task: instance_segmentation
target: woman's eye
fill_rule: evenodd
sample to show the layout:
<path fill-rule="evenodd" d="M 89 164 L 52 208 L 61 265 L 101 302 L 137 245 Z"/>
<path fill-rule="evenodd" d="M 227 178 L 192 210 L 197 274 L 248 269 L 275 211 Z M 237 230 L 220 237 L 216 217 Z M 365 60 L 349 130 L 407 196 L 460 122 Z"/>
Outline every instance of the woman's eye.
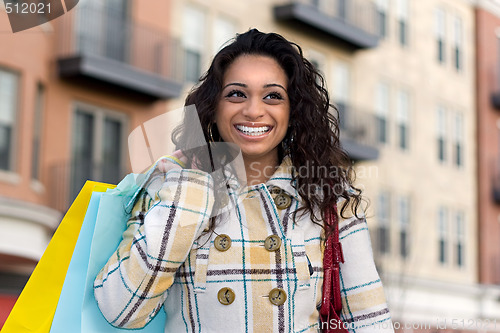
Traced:
<path fill-rule="evenodd" d="M 244 93 L 238 90 L 232 90 L 234 91 L 230 91 L 226 96 L 226 98 L 236 97 L 240 97 L 242 98 L 246 97 Z"/>
<path fill-rule="evenodd" d="M 274 92 L 269 94 L 264 98 L 267 99 L 273 99 L 282 100 L 283 98 L 281 94 L 276 92 Z"/>

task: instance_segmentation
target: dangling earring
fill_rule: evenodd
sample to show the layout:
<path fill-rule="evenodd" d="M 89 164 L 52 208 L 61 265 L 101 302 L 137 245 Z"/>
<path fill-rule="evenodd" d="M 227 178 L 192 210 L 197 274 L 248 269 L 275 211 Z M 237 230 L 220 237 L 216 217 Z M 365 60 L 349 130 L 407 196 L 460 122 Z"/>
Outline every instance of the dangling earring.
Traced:
<path fill-rule="evenodd" d="M 210 123 L 208 126 L 208 130 L 209 142 L 213 142 L 211 143 L 215 142 L 215 141 L 213 137 L 212 131 L 212 127 L 214 123 Z"/>

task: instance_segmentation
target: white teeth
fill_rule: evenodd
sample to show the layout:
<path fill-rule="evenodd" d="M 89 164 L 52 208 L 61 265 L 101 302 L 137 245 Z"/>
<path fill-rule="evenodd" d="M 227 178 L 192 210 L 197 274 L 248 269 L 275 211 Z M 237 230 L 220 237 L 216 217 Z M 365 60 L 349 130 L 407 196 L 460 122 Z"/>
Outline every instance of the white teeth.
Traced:
<path fill-rule="evenodd" d="M 246 135 L 256 136 L 261 135 L 269 131 L 271 127 L 269 126 L 255 127 L 251 127 L 239 125 L 237 125 L 236 128 L 240 131 L 244 133 Z"/>

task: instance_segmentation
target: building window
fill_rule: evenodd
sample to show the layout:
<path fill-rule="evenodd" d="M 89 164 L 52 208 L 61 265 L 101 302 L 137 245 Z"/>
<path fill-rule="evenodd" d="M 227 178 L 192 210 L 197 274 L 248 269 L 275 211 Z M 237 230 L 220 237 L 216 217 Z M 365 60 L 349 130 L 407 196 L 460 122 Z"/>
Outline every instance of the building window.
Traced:
<path fill-rule="evenodd" d="M 459 167 L 463 166 L 464 160 L 463 156 L 464 152 L 463 150 L 464 142 L 464 125 L 463 116 L 460 112 L 455 114 L 454 129 L 454 159 L 455 165 Z"/>
<path fill-rule="evenodd" d="M 446 159 L 446 112 L 444 108 L 440 107 L 438 107 L 437 112 L 437 143 L 438 157 L 439 161 L 444 162 Z"/>
<path fill-rule="evenodd" d="M 455 221 L 456 225 L 455 226 L 456 240 L 455 249 L 456 247 L 455 260 L 455 264 L 459 267 L 464 267 L 464 254 L 465 232 L 465 223 L 464 214 L 461 212 L 457 212 Z"/>
<path fill-rule="evenodd" d="M 448 233 L 448 210 L 444 207 L 440 207 L 438 214 L 438 247 L 439 251 L 438 255 L 438 259 L 441 264 L 445 264 L 448 259 L 448 253 L 447 249 L 448 239 L 447 241 Z"/>
<path fill-rule="evenodd" d="M 409 254 L 410 245 L 409 238 L 410 214 L 410 200 L 408 196 L 403 196 L 398 198 L 398 212 L 399 234 L 399 251 L 401 257 L 406 258 Z"/>
<path fill-rule="evenodd" d="M 96 55 L 122 62 L 127 62 L 129 59 L 129 44 L 131 40 L 130 21 L 130 5 L 129 1 L 119 1 L 87 0 L 80 8 L 77 13 L 76 22 L 77 36 L 77 47 L 79 52 Z"/>
<path fill-rule="evenodd" d="M 17 74 L 6 70 L 0 69 L 0 170 L 12 171 L 14 168 L 14 135 L 16 124 L 18 101 L 18 94 L 19 78 Z"/>
<path fill-rule="evenodd" d="M 205 15 L 201 10 L 191 7 L 186 7 L 184 11 L 183 30 L 184 62 L 184 72 L 185 80 L 189 82 L 198 82 L 201 75 L 203 52 L 206 38 L 205 33 Z"/>
<path fill-rule="evenodd" d="M 236 24 L 231 20 L 226 18 L 220 17 L 216 17 L 213 28 L 213 43 L 212 48 L 214 56 L 221 48 L 225 46 L 229 39 L 234 38 L 237 31 Z"/>
<path fill-rule="evenodd" d="M 45 90 L 44 86 L 38 82 L 35 101 L 33 132 L 32 161 L 31 178 L 36 180 L 40 180 L 40 162 L 41 142 L 43 123 L 43 114 L 45 99 Z"/>
<path fill-rule="evenodd" d="M 339 115 L 339 125 L 342 130 L 348 130 L 348 126 L 349 122 L 348 117 L 349 117 L 349 113 L 348 109 L 350 97 L 350 82 L 351 80 L 350 69 L 348 64 L 342 61 L 337 61 L 333 69 L 333 89 L 332 94 L 334 102 L 338 109 Z"/>
<path fill-rule="evenodd" d="M 408 0 L 397 0 L 397 11 L 398 33 L 398 39 L 401 46 L 408 46 L 408 21 L 409 15 Z"/>
<path fill-rule="evenodd" d="M 409 108 L 410 110 L 409 93 L 403 90 L 399 90 L 397 100 L 397 121 L 398 143 L 400 149 L 405 150 L 409 150 L 409 122 L 410 118 L 409 113 L 410 113 Z"/>
<path fill-rule="evenodd" d="M 454 29 L 453 50 L 454 66 L 457 71 L 460 71 L 463 67 L 463 26 L 461 18 L 455 16 L 454 20 L 453 31 Z"/>
<path fill-rule="evenodd" d="M 435 9 L 435 20 L 434 24 L 435 28 L 435 34 L 437 49 L 437 59 L 439 63 L 445 63 L 445 43 L 446 31 L 445 16 L 445 12 L 441 9 Z"/>
<path fill-rule="evenodd" d="M 390 252 L 390 198 L 390 194 L 384 191 L 379 194 L 378 201 L 377 213 L 378 223 L 378 231 L 377 235 L 378 245 L 378 251 L 382 254 L 386 254 Z"/>
<path fill-rule="evenodd" d="M 82 187 L 86 180 L 91 180 L 107 182 L 117 184 L 124 175 L 123 151 L 126 144 L 126 117 L 122 114 L 115 112 L 101 109 L 96 107 L 84 105 L 78 105 L 74 114 L 72 145 L 71 176 L 72 174 L 71 184 L 72 200 Z"/>
<path fill-rule="evenodd" d="M 388 142 L 388 125 L 389 103 L 389 88 L 387 84 L 381 83 L 377 86 L 376 95 L 376 117 L 377 137 L 377 141 L 384 144 Z"/>
<path fill-rule="evenodd" d="M 378 34 L 380 38 L 384 38 L 387 37 L 387 27 L 388 21 L 387 17 L 388 7 L 388 0 L 377 0 L 376 4 L 377 9 L 376 14 L 377 12 L 377 22 Z"/>
<path fill-rule="evenodd" d="M 337 0 L 337 17 L 345 21 L 348 19 L 347 4 L 347 0 Z"/>

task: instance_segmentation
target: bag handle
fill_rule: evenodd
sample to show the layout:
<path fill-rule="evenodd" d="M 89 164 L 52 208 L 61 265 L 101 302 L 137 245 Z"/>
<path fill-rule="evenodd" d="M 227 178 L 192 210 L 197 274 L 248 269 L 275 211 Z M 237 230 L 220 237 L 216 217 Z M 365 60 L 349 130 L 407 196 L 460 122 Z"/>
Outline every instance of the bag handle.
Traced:
<path fill-rule="evenodd" d="M 339 238 L 337 210 L 336 204 L 332 209 L 328 209 L 325 213 L 325 221 L 326 227 L 331 227 L 332 232 L 326 240 L 323 261 L 323 270 L 324 274 L 322 302 L 320 310 L 320 316 L 322 323 L 326 322 L 328 327 L 331 318 L 336 318 L 340 323 L 340 318 L 339 318 L 342 307 L 340 287 L 340 262 L 344 262 L 342 247 Z M 337 332 L 348 332 L 340 327 L 339 326 Z M 332 330 L 328 328 L 323 332 L 332 332 Z"/>

